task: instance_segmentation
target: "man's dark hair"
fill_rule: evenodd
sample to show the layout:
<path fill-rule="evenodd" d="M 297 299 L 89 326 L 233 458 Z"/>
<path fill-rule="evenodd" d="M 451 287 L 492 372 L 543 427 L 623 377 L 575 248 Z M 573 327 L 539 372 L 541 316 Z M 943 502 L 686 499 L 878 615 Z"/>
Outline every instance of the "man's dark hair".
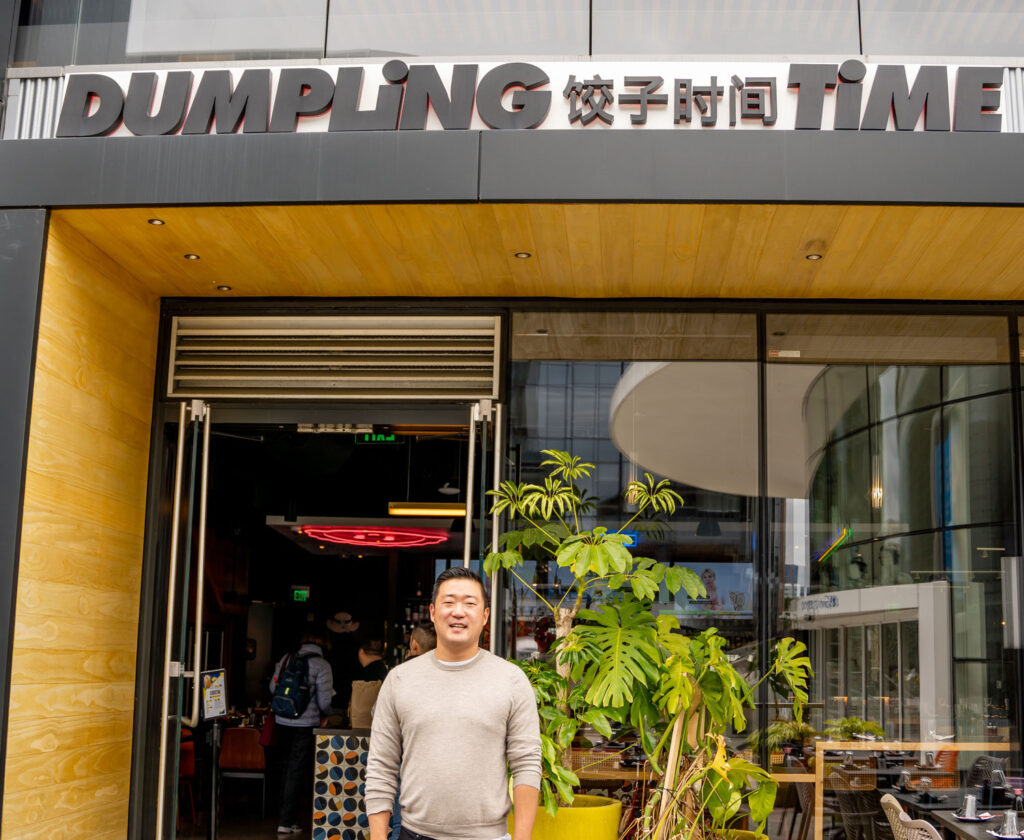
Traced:
<path fill-rule="evenodd" d="M 384 645 L 381 640 L 371 639 L 363 642 L 359 649 L 369 656 L 383 656 L 384 650 Z"/>
<path fill-rule="evenodd" d="M 435 581 L 432 592 L 431 603 L 436 604 L 441 586 L 444 582 L 455 579 L 467 579 L 476 582 L 480 587 L 485 605 L 489 604 L 486 587 L 478 574 L 467 568 L 460 566 L 455 566 L 445 570 L 440 573 Z"/>
<path fill-rule="evenodd" d="M 420 647 L 422 652 L 427 652 L 436 648 L 437 640 L 436 631 L 432 624 L 420 624 L 413 628 L 411 635 L 411 640 L 416 640 Z"/>

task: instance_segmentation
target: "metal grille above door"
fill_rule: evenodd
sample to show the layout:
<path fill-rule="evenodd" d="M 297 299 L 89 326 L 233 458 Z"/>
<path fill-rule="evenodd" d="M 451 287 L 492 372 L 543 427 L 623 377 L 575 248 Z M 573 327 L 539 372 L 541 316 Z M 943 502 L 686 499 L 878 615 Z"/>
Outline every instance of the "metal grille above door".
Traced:
<path fill-rule="evenodd" d="M 499 382 L 500 316 L 403 316 L 398 314 L 366 316 L 253 317 L 181 316 L 172 319 L 168 397 L 291 399 L 443 400 L 462 401 L 497 398 Z"/>

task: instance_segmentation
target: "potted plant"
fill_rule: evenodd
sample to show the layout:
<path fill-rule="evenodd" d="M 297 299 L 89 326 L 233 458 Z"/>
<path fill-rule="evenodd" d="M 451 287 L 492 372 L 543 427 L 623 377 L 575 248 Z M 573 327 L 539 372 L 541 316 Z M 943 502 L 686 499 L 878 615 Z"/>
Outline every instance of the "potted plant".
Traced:
<path fill-rule="evenodd" d="M 501 550 L 488 555 L 483 566 L 487 574 L 505 568 L 551 610 L 556 626 L 555 661 L 524 664 L 536 692 L 542 723 L 542 800 L 547 818 L 575 819 L 573 805 L 578 777 L 566 764 L 567 753 L 580 726 L 586 723 L 609 738 L 614 724 L 634 731 L 652 767 L 664 774 L 666 795 L 656 793 L 648 803 L 641 832 L 662 838 L 679 836 L 682 825 L 691 837 L 701 837 L 705 830 L 722 830 L 747 797 L 755 821 L 762 824 L 773 805 L 777 786 L 757 765 L 727 755 L 724 736 L 730 726 L 741 732 L 746 723 L 746 710 L 753 707 L 753 691 L 725 654 L 725 641 L 713 628 L 687 638 L 674 615 L 654 616 L 648 608 L 663 582 L 673 595 L 682 587 L 692 599 L 707 595 L 703 584 L 694 571 L 632 556 L 627 547 L 633 541 L 622 532 L 632 523 L 672 515 L 684 502 L 666 480 L 656 481 L 648 474 L 627 486 L 626 499 L 637 507 L 633 516 L 617 530 L 582 527 L 588 501 L 577 485 L 594 467 L 564 451 L 544 450 L 550 470 L 542 485 L 505 482 L 495 491 L 493 512 L 506 513 L 524 525 L 500 535 Z M 548 598 L 519 574 L 524 550 L 541 551 L 572 574 L 572 582 L 557 601 Z M 806 698 L 807 661 L 801 644 L 786 639 L 778 644 L 776 659 L 763 678 L 786 682 L 793 692 L 797 716 Z M 614 812 L 605 836 L 616 837 L 618 808 Z M 583 606 L 589 596 L 605 596 L 592 610 Z M 545 836 L 543 815 L 534 836 Z"/>
<path fill-rule="evenodd" d="M 877 723 L 853 716 L 825 721 L 826 725 L 824 733 L 831 741 L 851 741 L 856 739 L 869 740 L 882 739 L 886 736 L 884 729 Z"/>

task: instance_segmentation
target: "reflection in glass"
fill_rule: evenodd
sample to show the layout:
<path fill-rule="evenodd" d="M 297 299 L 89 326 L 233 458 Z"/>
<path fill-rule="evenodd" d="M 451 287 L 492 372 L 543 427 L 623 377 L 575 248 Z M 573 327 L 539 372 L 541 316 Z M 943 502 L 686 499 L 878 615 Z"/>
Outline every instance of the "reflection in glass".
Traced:
<path fill-rule="evenodd" d="M 327 43 L 327 57 L 398 56 L 491 56 L 586 55 L 589 50 L 589 4 L 580 0 L 559 0 L 552 2 L 533 0 L 511 4 L 494 0 L 478 0 L 472 3 L 440 4 L 423 0 L 379 0 L 372 4 L 335 0 L 331 3 Z"/>
<path fill-rule="evenodd" d="M 754 612 L 753 528 L 757 483 L 756 364 L 751 362 L 644 362 L 569 360 L 513 361 L 510 372 L 509 445 L 513 480 L 538 482 L 546 472 L 544 449 L 564 449 L 595 463 L 593 475 L 579 484 L 595 503 L 582 524 L 587 529 L 600 525 L 617 528 L 633 514 L 623 494 L 628 483 L 650 471 L 656 479 L 669 478 L 686 503 L 675 517 L 641 517 L 629 527 L 640 554 L 670 565 L 685 565 L 701 577 L 707 589 L 706 597 L 691 600 L 683 591 L 672 597 L 664 588 L 653 605 L 654 612 L 675 614 L 690 632 L 716 626 L 747 671 L 755 673 L 756 627 Z M 507 637 L 515 640 L 516 654 L 522 657 L 542 649 L 549 630 L 538 618 L 541 614 L 525 587 L 514 585 L 506 603 Z M 533 557 L 527 570 L 542 591 L 562 592 L 569 581 L 555 563 Z"/>
<path fill-rule="evenodd" d="M 295 0 L 287 4 L 258 0 L 219 0 L 210 3 L 199 0 L 108 0 L 102 3 L 83 0 L 36 0 L 21 5 L 14 61 L 15 66 L 51 66 L 181 61 L 215 56 L 219 59 L 242 60 L 260 58 L 317 58 L 323 55 L 327 0 Z"/>
<path fill-rule="evenodd" d="M 861 17 L 863 38 L 863 52 L 887 55 L 968 56 L 1003 56 L 1016 55 L 1024 35 L 1024 11 L 1012 3 L 980 4 L 972 0 L 861 0 Z"/>
<path fill-rule="evenodd" d="M 1011 420 L 1009 395 L 1005 394 L 956 403 L 946 408 L 943 415 L 947 455 L 943 486 L 947 525 L 955 525 L 1004 521 L 1012 518 L 1010 427 Z"/>
<path fill-rule="evenodd" d="M 663 0 L 647 0 L 641 3 L 628 3 L 623 0 L 596 0 L 593 4 L 594 54 L 679 54 L 681 44 L 687 44 L 688 53 L 729 55 L 744 54 L 860 54 L 856 0 L 823 0 L 813 3 L 772 0 L 689 0 L 669 4 Z"/>
<path fill-rule="evenodd" d="M 1012 714 L 1003 652 L 1000 559 L 1014 543 L 1010 443 L 1012 438 L 1008 367 L 1005 319 L 773 315 L 768 316 L 768 348 L 790 352 L 766 368 L 768 485 L 773 504 L 780 596 L 785 604 L 780 634 L 798 633 L 807 640 L 817 675 L 810 693 L 828 719 L 855 716 L 880 724 L 888 736 L 912 739 L 933 732 L 982 741 L 1006 734 Z"/>

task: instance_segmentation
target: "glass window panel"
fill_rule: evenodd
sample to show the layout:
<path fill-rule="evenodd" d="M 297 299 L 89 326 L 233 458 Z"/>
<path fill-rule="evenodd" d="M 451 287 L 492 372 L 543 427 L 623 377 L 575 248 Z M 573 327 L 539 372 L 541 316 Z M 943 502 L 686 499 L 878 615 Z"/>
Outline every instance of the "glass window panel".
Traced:
<path fill-rule="evenodd" d="M 677 55 L 683 43 L 688 53 L 729 55 L 746 54 L 860 54 L 856 0 L 823 0 L 816 2 L 796 0 L 687 0 L 680 2 L 653 0 L 638 3 L 621 0 L 594 0 L 593 5 L 593 50 L 595 55 L 633 54 L 654 54 Z"/>
<path fill-rule="evenodd" d="M 875 585 L 886 586 L 920 583 L 947 579 L 940 533 L 928 533 L 883 539 L 873 543 L 873 580 Z"/>
<path fill-rule="evenodd" d="M 881 695 L 879 699 L 881 714 L 881 722 L 887 738 L 895 740 L 901 738 L 900 718 L 901 666 L 899 656 L 899 628 L 897 623 L 881 624 Z"/>
<path fill-rule="evenodd" d="M 949 365 L 944 370 L 944 399 L 948 401 L 965 398 L 1008 389 L 1010 385 L 1009 368 L 1004 365 Z"/>
<path fill-rule="evenodd" d="M 903 739 L 915 740 L 921 737 L 920 722 L 920 684 L 921 680 L 919 654 L 919 630 L 917 621 L 907 621 L 900 624 L 901 642 L 901 650 L 902 702 L 901 715 L 903 723 Z"/>
<path fill-rule="evenodd" d="M 896 365 L 872 367 L 869 372 L 869 378 L 871 385 L 871 421 L 875 422 L 911 412 L 918 409 L 937 405 L 940 401 L 940 378 L 941 368 L 935 367 Z"/>
<path fill-rule="evenodd" d="M 753 315 L 724 313 L 632 312 L 573 312 L 537 311 L 513 313 L 512 322 L 511 357 L 515 360 L 571 359 L 578 360 L 753 360 L 757 358 L 756 321 Z"/>
<path fill-rule="evenodd" d="M 708 596 L 697 600 L 660 591 L 653 610 L 676 615 L 688 632 L 716 626 L 740 656 L 748 655 L 757 638 L 754 618 L 753 529 L 757 480 L 757 363 L 722 361 L 630 361 L 603 358 L 615 343 L 598 334 L 599 342 L 581 341 L 582 333 L 563 331 L 553 347 L 539 347 L 540 353 L 581 353 L 582 359 L 544 359 L 511 362 L 509 441 L 517 469 L 509 478 L 537 482 L 544 476 L 542 449 L 558 436 L 559 446 L 598 464 L 592 475 L 578 483 L 596 502 L 595 509 L 584 517 L 581 526 L 618 528 L 635 513 L 623 496 L 629 480 L 641 479 L 644 471 L 670 480 L 685 501 L 680 513 L 670 518 L 641 518 L 632 524 L 641 555 L 690 568 L 706 582 Z M 556 565 L 538 565 L 535 575 L 547 585 L 558 586 Z M 524 625 L 506 629 L 518 639 L 535 634 L 537 619 L 527 618 Z M 615 321 L 604 318 L 596 326 L 603 330 Z M 615 345 L 628 348 L 628 340 Z"/>
<path fill-rule="evenodd" d="M 945 458 L 945 471 L 943 487 L 947 525 L 956 525 L 1005 521 L 1012 518 L 1010 402 L 1009 395 L 998 395 L 956 403 L 945 408 L 943 414 Z"/>
<path fill-rule="evenodd" d="M 863 50 L 865 54 L 937 56 L 1010 56 L 1019 54 L 1024 34 L 1024 10 L 1011 3 L 978 3 L 974 0 L 861 0 L 861 20 L 863 36 Z"/>
<path fill-rule="evenodd" d="M 865 660 L 865 718 L 881 725 L 884 718 L 884 711 L 882 707 L 881 694 L 881 630 L 879 625 L 869 625 L 864 628 Z"/>
<path fill-rule="evenodd" d="M 322 57 L 328 0 L 296 0 L 287 4 L 264 0 L 125 0 L 37 0 L 23 4 L 19 25 L 15 57 L 15 66 L 40 66 L 131 63 L 188 60 L 214 56 L 219 60 L 241 60 L 267 58 Z"/>
<path fill-rule="evenodd" d="M 328 57 L 393 56 L 586 55 L 589 51 L 589 4 L 580 0 L 559 0 L 552 2 L 533 0 L 512 4 L 495 0 L 441 4 L 424 0 L 379 0 L 373 3 L 334 0 L 330 5 L 327 51 Z"/>
<path fill-rule="evenodd" d="M 1006 319 L 988 317 L 788 315 L 767 315 L 767 467 L 779 577 L 778 596 L 785 605 L 779 632 L 814 635 L 816 622 L 841 625 L 841 654 L 817 643 L 818 680 L 835 667 L 844 681 L 835 708 L 828 707 L 831 686 L 811 687 L 831 718 L 853 715 L 880 721 L 889 735 L 915 739 L 930 730 L 980 738 L 1006 732 L 1011 720 L 1001 632 L 1002 610 L 998 560 L 1012 544 L 1011 423 Z M 972 679 L 973 696 L 959 702 L 959 679 Z M 900 619 L 900 633 L 878 621 Z M 918 645 L 921 632 L 927 641 L 923 663 Z"/>
<path fill-rule="evenodd" d="M 864 627 L 850 627 L 845 630 L 846 643 L 845 647 L 846 711 L 843 717 L 864 717 L 864 679 L 865 675 L 864 654 Z"/>
<path fill-rule="evenodd" d="M 940 435 L 940 411 L 935 409 L 915 413 L 879 424 L 872 430 L 873 445 L 870 499 L 877 524 L 876 536 L 937 528 L 939 522 L 934 493 L 940 468 L 938 456 Z"/>

